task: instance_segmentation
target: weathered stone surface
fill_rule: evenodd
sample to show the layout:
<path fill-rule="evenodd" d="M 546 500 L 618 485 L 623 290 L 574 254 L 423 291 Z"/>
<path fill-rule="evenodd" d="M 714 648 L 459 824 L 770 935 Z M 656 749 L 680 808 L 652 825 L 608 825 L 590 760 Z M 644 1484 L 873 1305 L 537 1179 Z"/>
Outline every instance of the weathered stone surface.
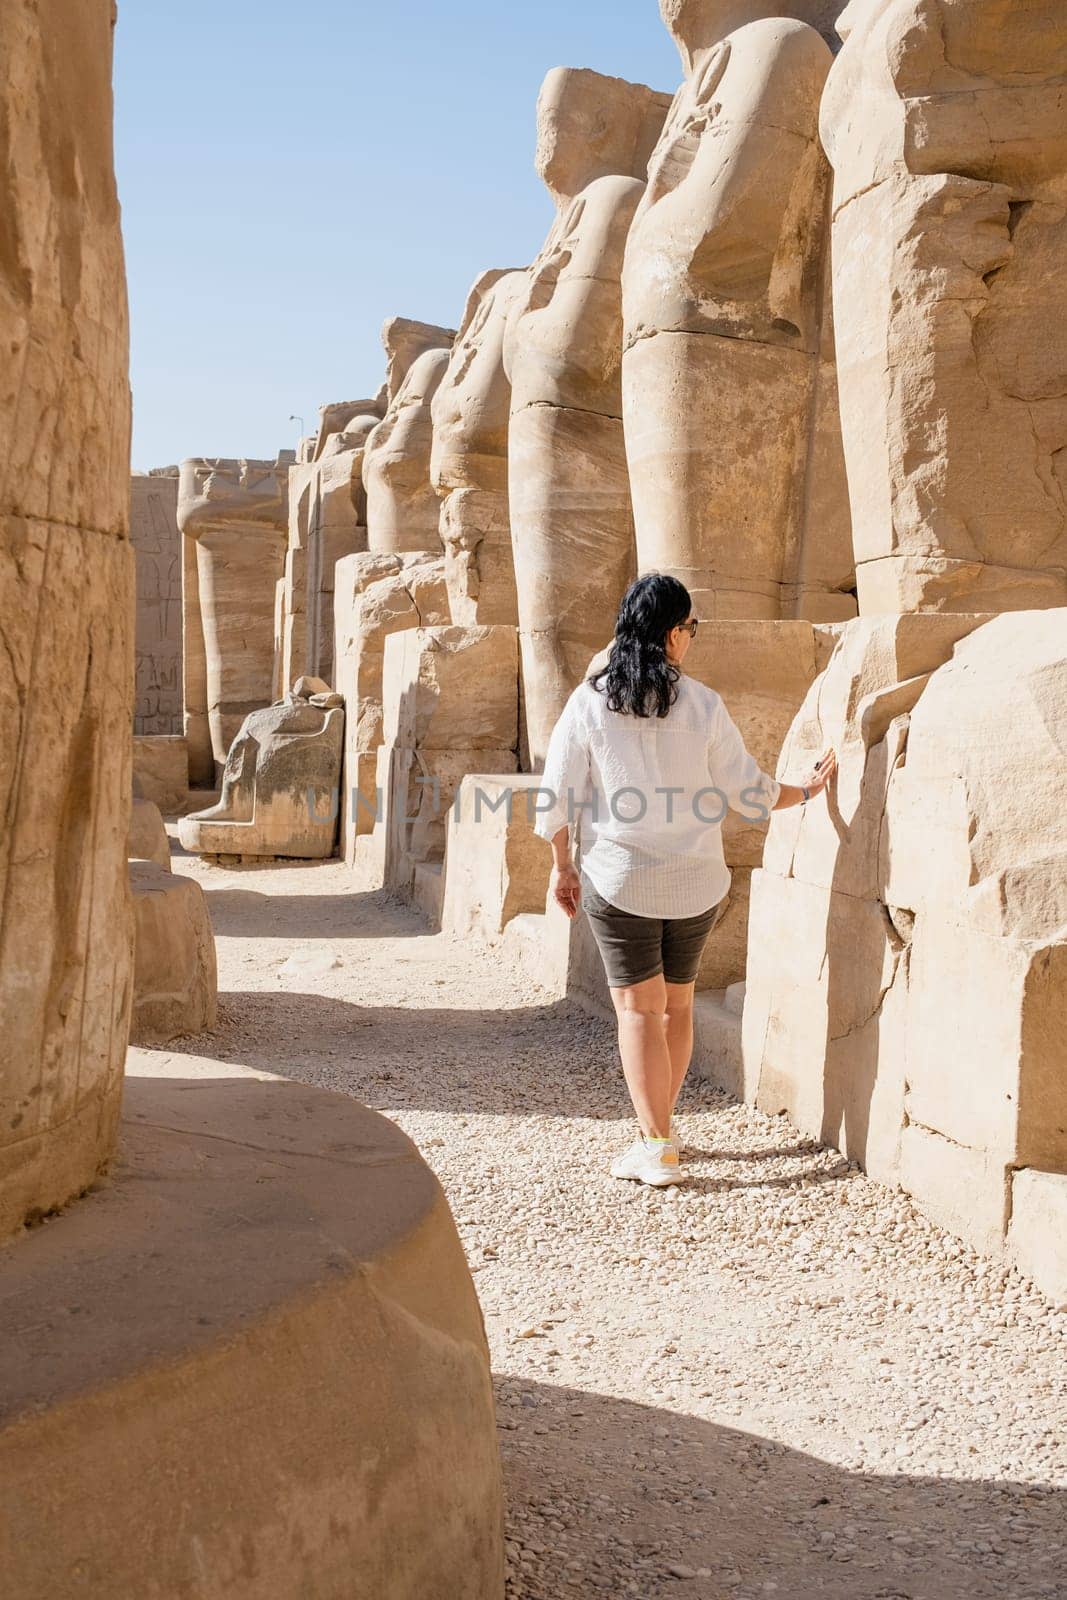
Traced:
<path fill-rule="evenodd" d="M 766 1111 L 787 1110 L 803 1129 L 838 1145 L 878 1176 L 903 1183 L 932 1216 L 983 1250 L 1004 1247 L 1007 1172 L 1018 1165 L 1067 1172 L 1067 1096 L 1058 1017 L 1067 1009 L 1067 829 L 1061 800 L 1067 732 L 1067 613 L 1043 611 L 989 619 L 951 614 L 865 619 L 847 626 L 835 656 L 798 718 L 782 760 L 787 771 L 810 765 L 814 750 L 836 745 L 841 775 L 828 804 L 774 818 L 762 873 L 754 878 L 744 1033 L 746 1089 Z"/>
<path fill-rule="evenodd" d="M 127 839 L 127 858 L 149 861 L 170 871 L 171 857 L 169 843 L 160 809 L 153 803 L 147 800 L 135 798 L 132 803 Z"/>
<path fill-rule="evenodd" d="M 182 541 L 177 521 L 178 469 L 174 467 L 132 476 L 130 534 L 136 561 L 136 606 L 134 731 L 138 734 L 180 735 L 183 731 L 182 700 Z"/>
<path fill-rule="evenodd" d="M 516 748 L 518 739 L 517 666 L 517 637 L 514 628 L 445 626 L 404 631 L 386 640 L 385 651 L 383 735 L 385 742 L 427 751 L 486 748 Z"/>
<path fill-rule="evenodd" d="M 556 69 L 546 77 L 538 105 L 537 167 L 557 206 L 557 218 L 509 319 L 503 357 L 512 386 L 509 456 L 510 510 L 520 621 L 524 693 L 531 764 L 541 765 L 552 728 L 592 654 L 605 644 L 611 618 L 634 569 L 633 526 L 621 420 L 621 273 L 627 233 L 643 191 L 646 165 L 669 107 L 669 98 L 641 85 L 579 69 Z"/>
<path fill-rule="evenodd" d="M 185 849 L 198 854 L 315 859 L 333 856 L 337 832 L 345 714 L 342 704 L 316 704 L 339 700 L 338 696 L 293 690 L 283 701 L 247 716 L 226 760 L 219 803 L 209 809 L 188 815 L 179 823 L 179 836 Z"/>
<path fill-rule="evenodd" d="M 345 748 L 342 785 L 341 842 L 344 860 L 354 862 L 357 838 L 372 833 L 378 811 L 377 758 L 382 739 L 384 651 L 386 637 L 397 631 L 448 623 L 449 613 L 444 562 L 425 555 L 402 556 L 367 554 L 342 559 L 335 570 L 335 679 L 346 705 Z"/>
<path fill-rule="evenodd" d="M 487 272 L 473 286 L 447 370 L 432 402 L 433 444 L 430 470 L 433 487 L 441 499 L 440 534 L 444 550 L 452 621 L 464 625 L 518 624 L 508 500 L 508 428 L 512 393 L 504 364 L 503 347 L 508 318 L 527 281 L 525 271 Z"/>
<path fill-rule="evenodd" d="M 1027 1169 L 1014 1174 L 1011 1190 L 1011 1220 L 1008 1235 L 1009 1255 L 1022 1272 L 1029 1276 L 1060 1310 L 1067 1310 L 1067 1174 Z"/>
<path fill-rule="evenodd" d="M 1049 6 L 1017 7 L 1003 0 L 854 0 L 841 19 L 847 40 L 829 79 L 822 112 L 822 135 L 834 167 L 834 243 L 837 340 L 861 610 L 868 613 L 908 610 L 1000 611 L 1067 604 L 1067 503 L 1062 463 L 1067 449 L 1067 284 L 1060 268 L 1067 239 L 1067 153 L 1062 98 L 1067 59 L 1067 25 Z"/>
<path fill-rule="evenodd" d="M 134 976 L 130 1042 L 137 1045 L 163 1044 L 181 1036 L 201 1033 L 215 1027 L 217 1000 L 217 971 L 214 939 L 204 893 L 199 884 L 170 870 L 169 857 L 166 865 L 147 859 L 130 860 L 129 871 L 134 913 Z"/>
<path fill-rule="evenodd" d="M 385 676 L 384 739 L 377 769 L 383 810 L 377 849 L 387 886 L 410 894 L 417 865 L 424 862 L 440 862 L 444 859 L 448 813 L 463 778 L 474 772 L 505 773 L 517 769 L 518 720 L 517 683 L 517 636 L 514 628 L 462 628 L 449 626 L 402 632 L 385 640 Z"/>
<path fill-rule="evenodd" d="M 690 587 L 698 616 L 773 618 L 798 615 L 826 621 L 855 615 L 847 502 L 836 401 L 832 331 L 824 317 L 829 171 L 819 144 L 818 102 L 833 57 L 815 29 L 759 3 L 724 8 L 720 0 L 689 0 L 662 8 L 687 72 L 648 168 L 648 184 L 630 231 L 623 274 L 623 406 L 640 569 L 670 571 Z"/>
<path fill-rule="evenodd" d="M 452 1218 L 437 1181 L 399 1130 L 350 1098 L 190 1057 L 132 1053 L 125 1108 L 124 1159 L 114 1182 L 45 1229 L 34 1231 L 6 1261 L 0 1295 L 6 1406 L 0 1429 L 0 1490 L 6 1510 L 0 1548 L 7 1587 L 22 1600 L 54 1600 L 79 1590 L 90 1600 L 182 1593 L 192 1584 L 208 1600 L 277 1600 L 348 1600 L 361 1589 L 387 1600 L 425 1600 L 431 1594 L 502 1600 L 502 1495 L 488 1357 L 479 1306 Z M 48 1349 L 18 1333 L 29 1325 L 49 1327 Z M 160 1473 L 182 1493 L 160 1493 Z"/>
<path fill-rule="evenodd" d="M 29 1218 L 62 1205 L 90 1184 L 110 1156 L 117 1118 L 130 1002 L 130 906 L 124 866 L 131 779 L 129 741 L 133 709 L 133 556 L 129 541 L 129 440 L 128 339 L 124 265 L 112 161 L 111 8 L 103 3 L 70 8 L 56 0 L 13 0 L 0 11 L 0 144 L 0 334 L 4 355 L 0 378 L 0 637 L 5 665 L 0 681 L 0 1031 L 0 1238 Z"/>
<path fill-rule="evenodd" d="M 288 474 L 294 453 L 283 450 L 275 462 L 193 458 L 182 463 L 177 517 L 188 547 L 195 546 L 195 566 L 188 552 L 185 562 L 185 710 L 192 782 L 211 784 L 247 714 L 271 702 L 274 677 L 274 622 L 276 586 L 284 571 L 288 520 Z"/>
<path fill-rule="evenodd" d="M 186 738 L 174 735 L 134 736 L 133 743 L 133 790 L 136 798 L 151 801 L 165 815 L 174 815 L 185 806 L 189 791 L 189 753 Z"/>
<path fill-rule="evenodd" d="M 517 915 L 544 914 L 551 863 L 550 847 L 533 832 L 537 814 L 532 798 L 539 784 L 540 776 L 509 773 L 504 775 L 477 774 L 463 778 L 447 822 L 446 879 L 442 919 L 444 930 L 462 938 L 473 936 L 488 939 L 497 937 Z"/>
<path fill-rule="evenodd" d="M 375 553 L 440 552 L 439 505 L 429 478 L 433 435 L 432 402 L 447 369 L 455 331 L 396 319 L 384 325 L 383 338 L 389 362 L 389 404 L 382 422 L 369 434 L 364 447 L 363 482 L 367 498 L 368 548 Z"/>
<path fill-rule="evenodd" d="M 367 549 L 367 503 L 362 477 L 366 441 L 382 417 L 370 409 L 376 402 L 369 400 L 325 407 L 314 461 L 289 469 L 289 538 L 281 600 L 280 646 L 282 657 L 279 681 L 284 693 L 301 673 L 309 672 L 332 680 L 334 661 L 333 604 L 337 561 Z M 336 423 L 342 426 L 325 436 L 321 429 Z"/>

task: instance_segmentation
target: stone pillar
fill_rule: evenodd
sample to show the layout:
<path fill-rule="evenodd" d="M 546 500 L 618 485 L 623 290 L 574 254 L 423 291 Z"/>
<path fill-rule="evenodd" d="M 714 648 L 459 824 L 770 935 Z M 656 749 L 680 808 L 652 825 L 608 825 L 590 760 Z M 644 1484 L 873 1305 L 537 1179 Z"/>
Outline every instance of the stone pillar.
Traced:
<path fill-rule="evenodd" d="M 179 735 L 183 732 L 182 717 L 182 540 L 177 521 L 178 467 L 170 467 L 132 476 L 130 534 L 136 561 L 136 624 L 134 732 L 139 735 Z"/>
<path fill-rule="evenodd" d="M 508 429 L 512 391 L 504 366 L 503 347 L 508 318 L 526 283 L 526 272 L 493 270 L 483 275 L 472 289 L 448 368 L 432 402 L 433 444 L 430 474 L 435 492 L 440 496 L 440 536 L 444 550 L 451 615 L 456 624 L 518 625 L 518 618 L 508 501 Z"/>
<path fill-rule="evenodd" d="M 645 168 L 671 102 L 645 86 L 579 69 L 555 69 L 546 79 L 539 98 L 537 168 L 557 206 L 557 218 L 509 320 L 504 361 L 513 387 L 509 444 L 509 491 L 530 763 L 542 764 L 552 726 L 595 652 L 606 643 L 617 604 L 634 570 L 633 526 L 623 437 L 620 368 L 622 325 L 620 277 L 627 233 L 644 189 Z"/>
<path fill-rule="evenodd" d="M 322 407 L 320 429 L 311 461 L 290 468 L 289 539 L 283 588 L 281 638 L 282 663 L 279 693 L 284 693 L 302 676 L 314 676 L 333 681 L 334 572 L 338 559 L 367 550 L 366 495 L 361 478 L 366 441 L 383 416 L 379 398 L 370 398 Z"/>
<path fill-rule="evenodd" d="M 397 318 L 386 323 L 382 334 L 388 360 L 388 404 L 384 418 L 366 440 L 363 467 L 363 480 L 367 496 L 368 549 L 376 554 L 399 554 L 422 551 L 440 553 L 439 505 L 430 480 L 433 398 L 447 367 L 455 331 Z"/>
<path fill-rule="evenodd" d="M 623 276 L 624 333 L 623 406 L 640 570 L 670 571 L 690 588 L 698 617 L 836 621 L 855 615 L 851 548 L 836 402 L 832 334 L 823 317 L 830 174 L 819 144 L 819 102 L 832 57 L 825 40 L 801 17 L 828 9 L 753 0 L 727 7 L 722 0 L 663 0 L 662 13 L 682 56 L 685 77 L 649 166 L 648 184 L 630 232 Z"/>
<path fill-rule="evenodd" d="M 271 703 L 274 673 L 274 625 L 276 586 L 283 573 L 287 537 L 288 473 L 294 453 L 285 450 L 275 462 L 195 458 L 182 463 L 177 516 L 187 545 L 195 545 L 196 604 L 186 591 L 186 648 L 193 671 L 186 674 L 186 714 L 195 721 L 190 734 L 190 763 L 193 768 L 195 723 L 208 724 L 213 771 L 220 772 L 231 744 L 247 714 Z M 193 783 L 207 775 L 190 770 Z M 198 689 L 198 700 L 189 698 Z"/>
<path fill-rule="evenodd" d="M 0 322 L 5 376 L 0 388 L 0 593 L 4 670 L 0 692 L 0 1028 L 0 1237 L 74 1198 L 92 1182 L 111 1155 L 119 1108 L 130 1009 L 132 927 L 125 859 L 131 788 L 134 560 L 128 537 L 130 484 L 127 302 L 112 154 L 112 5 L 106 0 L 70 6 L 59 0 L 10 0 L 0 11 L 3 248 L 0 252 Z"/>
<path fill-rule="evenodd" d="M 1060 8 L 996 0 L 852 0 L 840 22 L 847 41 L 830 75 L 822 110 L 822 135 L 834 167 L 834 283 L 840 380 L 861 612 L 997 611 L 1067 604 L 1067 309 L 1067 140 L 1064 136 L 1063 80 L 1067 67 L 1067 22 Z"/>

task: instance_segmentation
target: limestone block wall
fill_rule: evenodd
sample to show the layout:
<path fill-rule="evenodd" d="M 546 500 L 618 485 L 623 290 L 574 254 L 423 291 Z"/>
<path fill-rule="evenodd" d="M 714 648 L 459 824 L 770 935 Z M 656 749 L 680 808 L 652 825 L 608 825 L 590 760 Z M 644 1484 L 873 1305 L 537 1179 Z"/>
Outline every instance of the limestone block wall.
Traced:
<path fill-rule="evenodd" d="M 182 660 L 182 543 L 177 521 L 178 469 L 169 467 L 146 474 L 134 474 L 131 480 L 130 534 L 136 561 L 136 605 L 134 733 L 141 735 L 177 735 L 183 733 Z"/>
<path fill-rule="evenodd" d="M 5 358 L 0 394 L 0 628 L 5 666 L 0 685 L 0 1021 L 0 1236 L 69 1200 L 92 1182 L 111 1153 L 118 1114 L 130 1005 L 132 926 L 124 858 L 131 789 L 134 558 L 129 541 L 129 439 L 128 338 L 124 264 L 112 156 L 112 5 L 99 0 L 72 7 L 59 0 L 12 0 L 0 10 L 0 130 L 8 156 L 0 164 L 0 330 Z"/>
<path fill-rule="evenodd" d="M 985 1252 L 1006 1249 L 1015 1183 L 1023 1172 L 1050 1183 L 1067 1175 L 1067 1088 L 1056 1016 L 1067 1014 L 1067 832 L 1061 797 L 1067 740 L 1067 612 L 1054 610 L 1000 616 L 920 615 L 866 619 L 850 624 L 792 729 L 786 757 L 803 766 L 830 742 L 838 747 L 842 773 L 829 805 L 775 817 L 762 870 L 755 875 L 743 1039 L 746 1094 L 769 1112 L 787 1111 L 801 1129 L 839 1147 L 883 1181 L 904 1186 L 935 1219 Z M 1036 1181 L 1028 1176 L 1020 1192 L 1032 1198 Z"/>

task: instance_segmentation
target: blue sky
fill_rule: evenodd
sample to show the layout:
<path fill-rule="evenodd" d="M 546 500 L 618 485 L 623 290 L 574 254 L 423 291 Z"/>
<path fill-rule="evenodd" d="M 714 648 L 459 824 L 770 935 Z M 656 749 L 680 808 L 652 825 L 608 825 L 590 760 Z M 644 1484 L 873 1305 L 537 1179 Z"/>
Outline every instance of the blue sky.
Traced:
<path fill-rule="evenodd" d="M 551 205 L 532 168 L 537 90 L 552 65 L 586 66 L 674 91 L 681 67 L 654 0 L 416 0 L 406 5 L 380 0 L 121 0 L 116 51 L 116 143 L 131 298 L 135 468 L 143 470 L 194 454 L 267 456 L 296 440 L 290 412 L 312 421 L 321 402 L 374 393 L 383 377 L 380 323 L 394 313 L 455 326 L 472 280 L 487 267 L 524 265 L 537 251 L 551 219 Z"/>

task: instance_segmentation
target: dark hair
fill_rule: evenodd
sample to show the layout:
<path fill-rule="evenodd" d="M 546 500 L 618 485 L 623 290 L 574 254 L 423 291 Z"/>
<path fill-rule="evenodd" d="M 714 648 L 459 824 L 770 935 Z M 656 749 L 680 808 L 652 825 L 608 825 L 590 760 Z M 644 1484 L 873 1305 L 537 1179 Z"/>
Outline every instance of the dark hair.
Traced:
<path fill-rule="evenodd" d="M 679 669 L 668 661 L 666 649 L 668 634 L 691 616 L 691 596 L 683 584 L 669 575 L 651 574 L 635 580 L 622 599 L 617 619 L 614 643 L 606 666 L 593 674 L 588 681 L 599 692 L 606 693 L 609 710 L 641 717 L 666 717 L 677 696 Z"/>

